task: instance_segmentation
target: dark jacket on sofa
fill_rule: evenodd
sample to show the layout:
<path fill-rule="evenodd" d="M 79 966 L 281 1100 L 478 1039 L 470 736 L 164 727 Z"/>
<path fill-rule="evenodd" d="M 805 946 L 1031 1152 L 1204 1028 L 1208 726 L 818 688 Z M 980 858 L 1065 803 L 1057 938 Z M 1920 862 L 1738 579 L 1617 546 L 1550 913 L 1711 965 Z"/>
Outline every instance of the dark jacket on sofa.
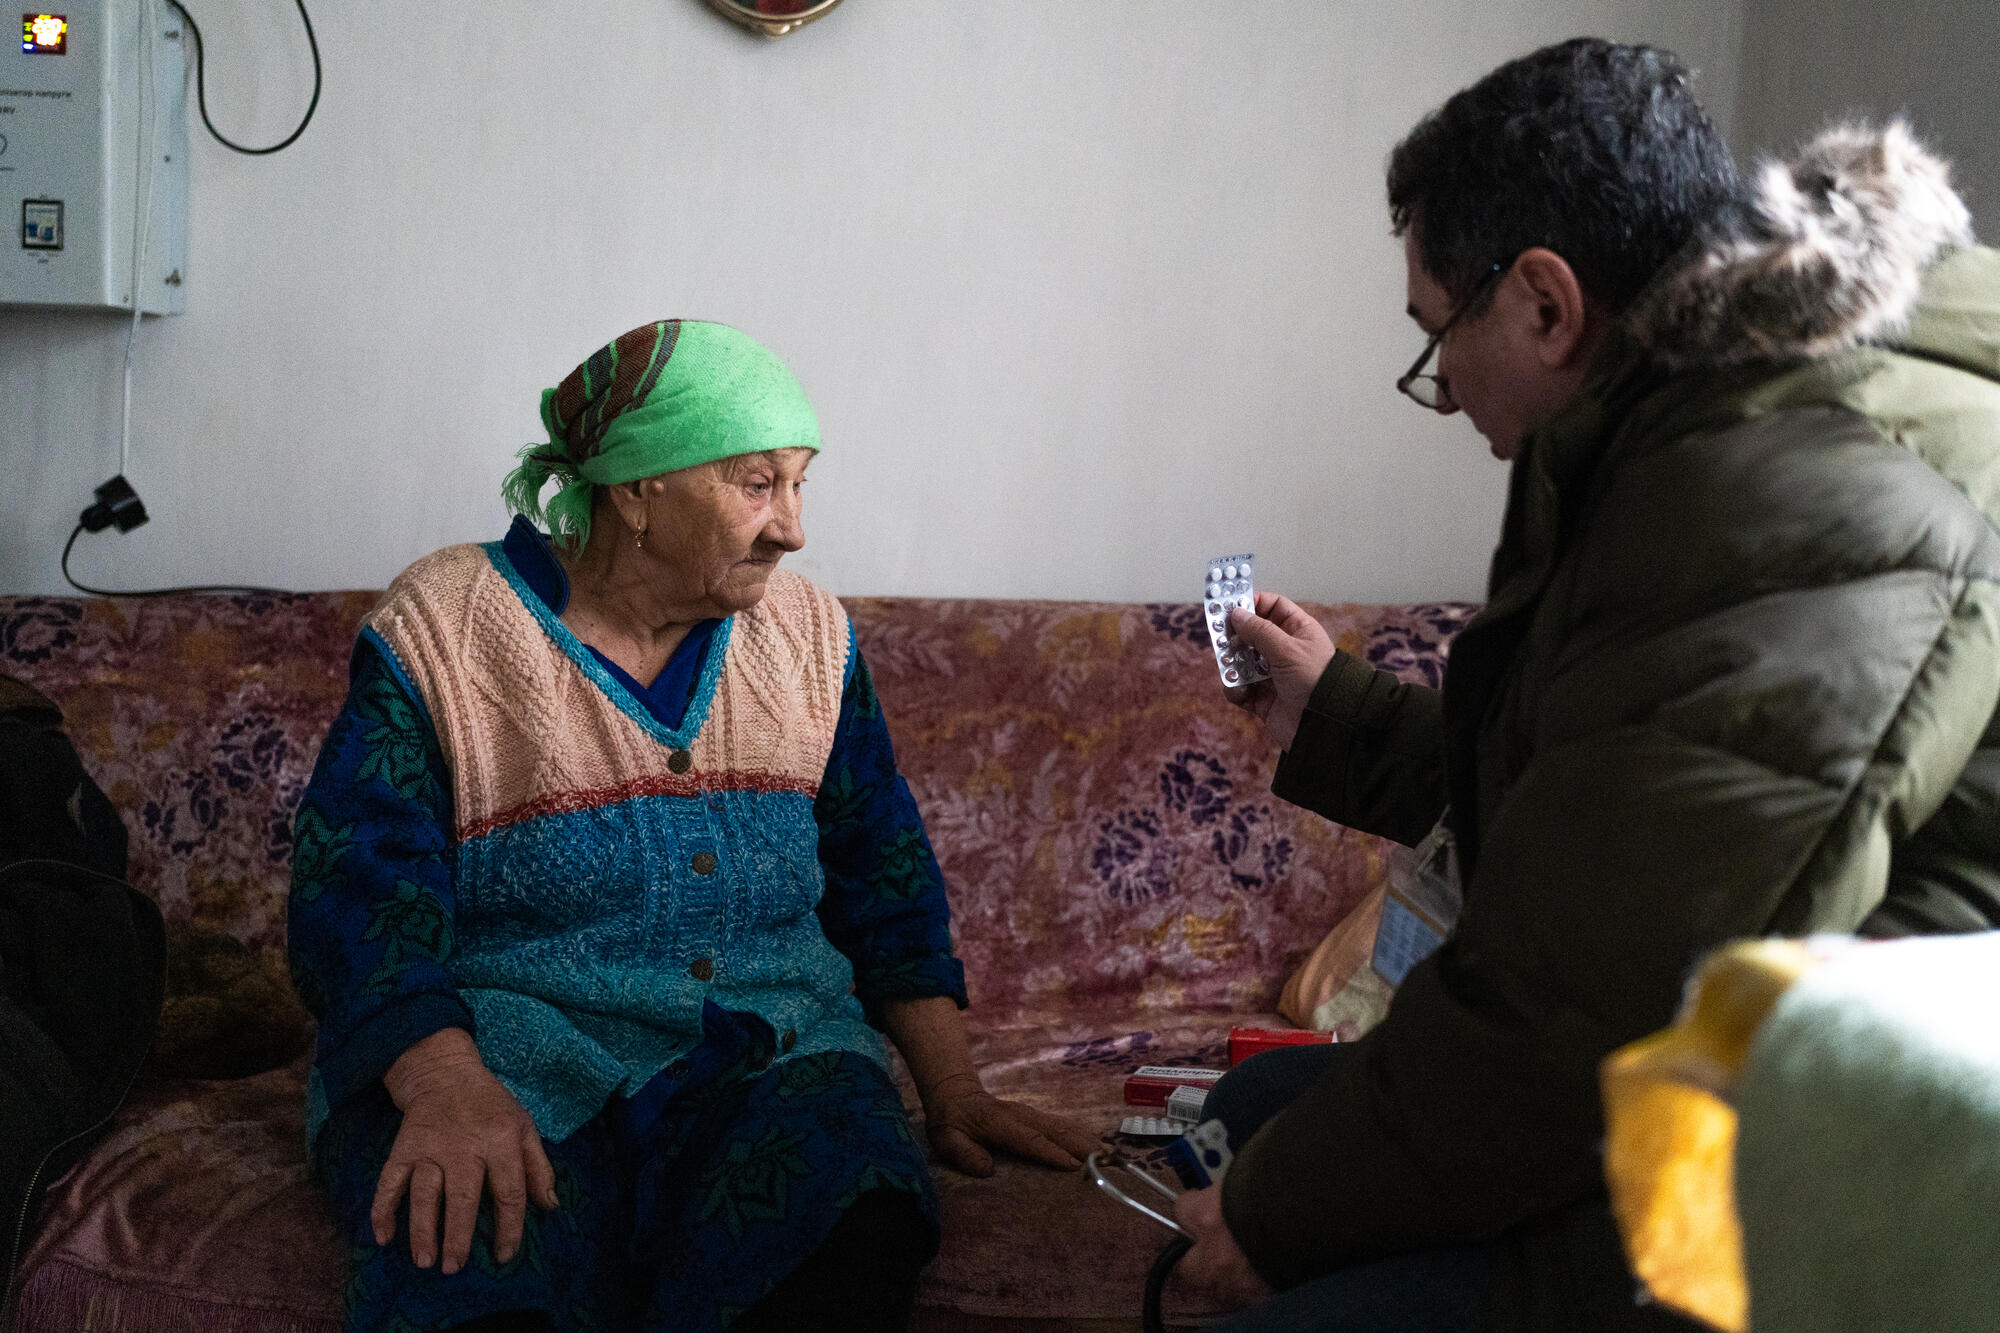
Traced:
<path fill-rule="evenodd" d="M 1247 1143 L 1224 1184 L 1225 1215 L 1255 1267 L 1279 1286 L 1394 1252 L 1496 1241 L 1507 1325 L 1602 1330 L 1671 1320 L 1636 1303 L 1602 1193 L 1598 1064 L 1613 1049 L 1671 1021 L 1690 967 L 1724 940 L 1769 934 L 1981 930 L 2000 922 L 2000 252 L 1975 247 L 1942 167 L 1895 130 L 1830 134 L 1763 190 L 1739 228 L 1656 281 L 1606 347 L 1578 401 L 1528 441 L 1515 466 L 1486 609 L 1454 642 L 1441 692 L 1408 685 L 1342 654 L 1321 679 L 1274 790 L 1339 822 L 1412 844 L 1449 808 L 1465 878 L 1465 912 L 1451 941 L 1410 974 L 1363 1048 Z"/>
<path fill-rule="evenodd" d="M 155 904 L 123 883 L 127 836 L 114 810 L 83 770 L 61 727 L 61 713 L 47 699 L 11 678 L 0 676 L 0 1250 L 7 1297 L 41 1190 L 77 1162 L 119 1106 L 141 1066 L 160 1012 L 166 949 L 161 918 Z"/>

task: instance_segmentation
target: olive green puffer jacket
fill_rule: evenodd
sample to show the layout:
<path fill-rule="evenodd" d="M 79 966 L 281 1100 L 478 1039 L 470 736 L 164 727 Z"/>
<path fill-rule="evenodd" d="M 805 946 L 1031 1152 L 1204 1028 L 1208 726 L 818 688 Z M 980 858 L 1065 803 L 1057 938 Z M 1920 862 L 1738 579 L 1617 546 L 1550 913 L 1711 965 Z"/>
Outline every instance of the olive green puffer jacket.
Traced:
<path fill-rule="evenodd" d="M 1724 940 L 1777 933 L 1963 931 L 2000 925 L 2000 251 L 1974 247 L 1942 169 L 1895 128 L 1820 141 L 1781 181 L 1766 175 L 1750 241 L 1709 249 L 1658 280 L 1602 354 L 1577 402 L 1529 441 L 1515 465 L 1486 608 L 1454 643 L 1442 692 L 1404 685 L 1342 654 L 1321 679 L 1274 790 L 1341 823 L 1413 844 L 1449 806 L 1465 877 L 1466 909 L 1452 940 L 1408 976 L 1383 1021 L 1338 1068 L 1247 1143 L 1224 1184 L 1225 1216 L 1256 1268 L 1279 1286 L 1388 1254 L 1472 1242 L 1496 1245 L 1504 1325 L 1568 1330 L 1671 1326 L 1670 1317 L 1636 1303 L 1603 1195 L 1597 1066 L 1610 1051 L 1671 1021 L 1691 966 Z M 1801 207 L 1855 223 L 1843 250 L 1798 220 Z"/>

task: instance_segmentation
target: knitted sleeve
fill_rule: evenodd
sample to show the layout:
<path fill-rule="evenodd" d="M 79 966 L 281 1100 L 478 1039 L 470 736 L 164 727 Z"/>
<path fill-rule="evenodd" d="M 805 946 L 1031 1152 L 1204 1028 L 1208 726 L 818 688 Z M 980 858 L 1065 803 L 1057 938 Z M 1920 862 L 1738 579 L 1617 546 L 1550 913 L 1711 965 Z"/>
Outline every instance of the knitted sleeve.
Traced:
<path fill-rule="evenodd" d="M 364 632 L 352 658 L 348 699 L 333 723 L 298 811 L 288 915 L 288 955 L 295 986 L 318 1022 L 317 1068 L 332 1107 L 376 1081 L 415 1042 L 445 1027 L 474 1028 L 445 964 L 453 945 L 454 892 L 447 854 L 451 844 L 451 781 L 431 723 L 416 696 L 372 633 Z"/>
<path fill-rule="evenodd" d="M 815 808 L 826 891 L 818 910 L 827 938 L 853 962 L 857 994 L 874 1022 L 881 1001 L 949 995 L 962 1009 L 967 1003 L 962 964 L 953 956 L 945 884 L 913 797 L 897 769 L 887 725 L 869 673 L 850 634 L 849 666 L 835 738 Z"/>

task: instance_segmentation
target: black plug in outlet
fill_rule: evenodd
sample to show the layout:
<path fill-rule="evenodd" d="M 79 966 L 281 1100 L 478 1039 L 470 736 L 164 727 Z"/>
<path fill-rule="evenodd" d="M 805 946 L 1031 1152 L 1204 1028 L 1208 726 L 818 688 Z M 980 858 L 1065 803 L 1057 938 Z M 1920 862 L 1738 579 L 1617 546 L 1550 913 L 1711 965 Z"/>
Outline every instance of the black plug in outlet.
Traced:
<path fill-rule="evenodd" d="M 79 523 L 85 531 L 96 532 L 115 524 L 121 533 L 130 531 L 148 521 L 145 506 L 121 473 L 94 489 L 98 501 L 81 513 Z"/>
<path fill-rule="evenodd" d="M 78 525 L 71 533 L 62 550 L 60 566 L 64 579 L 80 592 L 99 596 L 138 598 L 205 593 L 225 593 L 284 596 L 283 590 L 259 587 L 232 585 L 186 586 L 140 590 L 106 590 L 78 582 L 69 570 L 69 558 L 79 537 L 86 531 L 94 533 L 115 525 L 120 532 L 128 532 L 148 521 L 148 513 L 133 488 L 121 474 L 96 488 L 96 503 L 81 512 Z"/>

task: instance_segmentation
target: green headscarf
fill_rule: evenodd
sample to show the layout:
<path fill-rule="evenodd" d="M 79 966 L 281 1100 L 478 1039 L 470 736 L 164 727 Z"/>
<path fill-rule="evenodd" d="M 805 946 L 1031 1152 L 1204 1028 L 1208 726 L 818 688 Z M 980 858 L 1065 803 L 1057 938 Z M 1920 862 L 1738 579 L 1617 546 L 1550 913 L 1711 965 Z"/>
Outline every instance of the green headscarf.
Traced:
<path fill-rule="evenodd" d="M 666 320 L 632 329 L 598 351 L 542 396 L 540 412 L 550 440 L 521 450 L 519 466 L 507 477 L 502 490 L 510 509 L 582 544 L 588 538 L 593 487 L 641 479 L 726 457 L 791 447 L 821 448 L 816 418 L 795 378 L 774 355 L 737 329 L 704 321 Z M 561 485 L 544 507 L 539 496 L 551 478 Z"/>

